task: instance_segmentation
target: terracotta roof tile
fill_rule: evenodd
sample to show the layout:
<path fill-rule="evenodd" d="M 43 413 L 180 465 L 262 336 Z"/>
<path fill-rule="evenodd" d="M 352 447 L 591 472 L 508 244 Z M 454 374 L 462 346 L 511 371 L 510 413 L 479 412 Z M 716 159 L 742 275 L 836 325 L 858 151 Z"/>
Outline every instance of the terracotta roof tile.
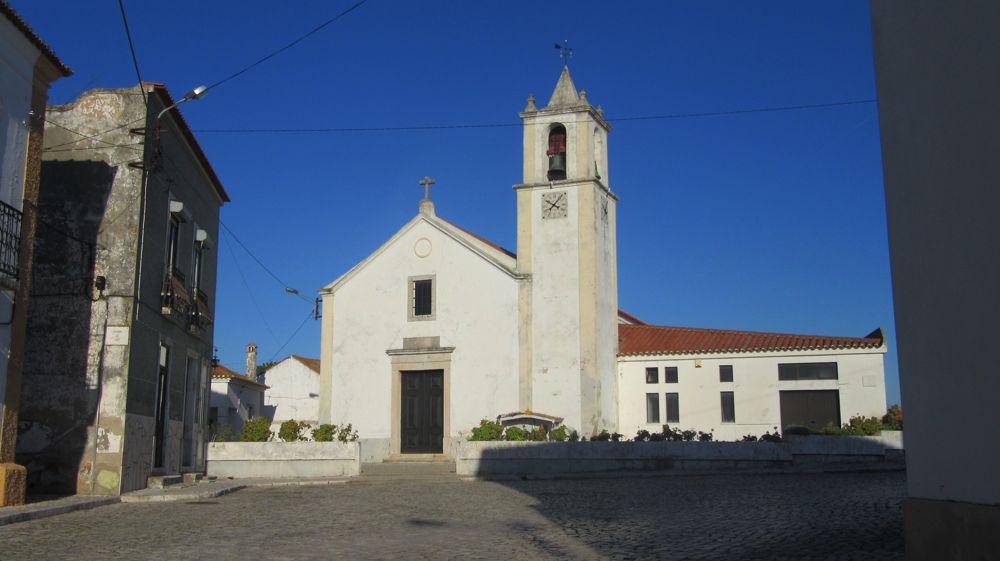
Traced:
<path fill-rule="evenodd" d="M 780 351 L 795 351 L 835 349 L 869 349 L 881 347 L 885 341 L 881 329 L 877 329 L 865 337 L 841 337 L 728 330 L 662 326 L 619 324 L 619 355 L 649 355 L 734 353 Z"/>
<path fill-rule="evenodd" d="M 289 355 L 290 357 L 295 359 L 317 373 L 320 373 L 320 359 L 315 359 L 307 358 L 296 355 Z"/>
<path fill-rule="evenodd" d="M 259 386 L 266 389 L 269 387 L 255 380 L 231 370 L 221 365 L 217 365 L 213 367 L 212 374 L 212 378 L 222 378 L 235 379 L 248 384 Z"/>
<path fill-rule="evenodd" d="M 444 218 L 438 215 L 437 218 L 447 223 L 461 231 L 510 257 L 516 258 L 516 254 L 476 234 L 471 232 Z"/>

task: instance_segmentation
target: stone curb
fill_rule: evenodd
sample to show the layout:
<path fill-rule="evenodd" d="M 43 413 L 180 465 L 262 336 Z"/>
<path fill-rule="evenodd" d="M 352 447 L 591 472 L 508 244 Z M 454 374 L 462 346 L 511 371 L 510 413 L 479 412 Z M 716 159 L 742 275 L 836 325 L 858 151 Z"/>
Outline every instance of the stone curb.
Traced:
<path fill-rule="evenodd" d="M 841 466 L 819 466 L 797 467 L 793 469 L 724 470 L 668 470 L 589 472 L 535 473 L 511 474 L 457 475 L 459 479 L 465 481 L 504 481 L 527 480 L 531 481 L 548 480 L 633 479 L 684 476 L 751 475 L 797 475 L 827 473 L 856 473 L 906 471 L 904 465 L 882 464 L 873 465 L 850 464 Z"/>
<path fill-rule="evenodd" d="M 247 479 L 238 482 L 235 480 L 220 487 L 198 491 L 196 486 L 185 488 L 185 491 L 166 489 L 156 491 L 144 490 L 122 496 L 120 501 L 132 503 L 186 501 L 214 498 L 238 491 L 247 488 L 260 488 L 302 486 L 322 486 L 346 483 L 348 480 L 283 480 L 279 479 L 271 480 L 257 480 Z"/>
<path fill-rule="evenodd" d="M 109 504 L 114 504 L 120 502 L 120 497 L 113 496 L 111 497 L 88 497 L 83 499 L 72 497 L 59 504 L 60 499 L 14 507 L 6 507 L 0 510 L 0 526 L 43 518 L 80 510 L 85 510 Z"/>

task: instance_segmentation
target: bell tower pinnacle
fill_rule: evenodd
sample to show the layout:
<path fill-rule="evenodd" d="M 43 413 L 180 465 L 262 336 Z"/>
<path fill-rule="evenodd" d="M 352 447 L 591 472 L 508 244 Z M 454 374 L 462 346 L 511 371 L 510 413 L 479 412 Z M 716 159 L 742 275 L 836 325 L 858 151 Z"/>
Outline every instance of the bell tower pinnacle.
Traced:
<path fill-rule="evenodd" d="M 520 116 L 523 121 L 523 183 L 517 185 L 518 270 L 530 280 L 522 285 L 519 297 L 519 313 L 522 326 L 519 399 L 521 407 L 565 418 L 566 424 L 586 435 L 617 428 L 617 313 L 616 196 L 610 188 L 607 163 L 607 136 L 611 129 L 600 110 L 589 104 L 586 92 L 579 92 L 565 64 L 546 106 L 538 109 L 532 96 Z"/>

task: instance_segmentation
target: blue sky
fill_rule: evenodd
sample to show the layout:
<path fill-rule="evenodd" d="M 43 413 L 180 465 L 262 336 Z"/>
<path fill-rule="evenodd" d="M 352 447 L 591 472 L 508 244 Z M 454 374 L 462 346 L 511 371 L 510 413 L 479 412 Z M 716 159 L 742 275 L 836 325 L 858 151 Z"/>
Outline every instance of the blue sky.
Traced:
<path fill-rule="evenodd" d="M 440 215 L 508 248 L 515 249 L 514 184 L 521 180 L 521 129 L 517 126 L 419 131 L 249 134 L 213 133 L 209 129 L 390 127 L 516 123 L 529 93 L 546 102 L 562 67 L 553 43 L 567 39 L 576 52 L 570 66 L 575 81 L 613 122 L 609 151 L 610 184 L 619 196 L 618 236 L 620 305 L 648 322 L 669 325 L 861 336 L 881 325 L 890 337 L 886 367 L 889 402 L 899 402 L 899 393 L 876 103 L 863 103 L 818 109 L 688 118 L 614 121 L 621 118 L 875 100 L 868 1 L 594 2 L 369 2 L 282 54 L 184 106 L 185 115 L 233 199 L 222 211 L 222 220 L 280 279 L 309 296 L 365 257 L 416 213 L 424 174 L 439 180 L 433 195 Z M 176 98 L 194 86 L 218 81 L 342 11 L 354 1 L 153 3 L 125 0 L 143 79 L 167 83 Z M 311 305 L 289 294 L 225 235 L 221 242 L 216 331 L 218 354 L 224 364 L 239 367 L 246 342 L 257 341 L 262 360 L 291 353 L 319 356 L 319 322 L 306 321 Z M 116 2 L 14 0 L 10 3 L 77 73 L 52 87 L 50 102 L 64 103 L 88 88 L 129 86 L 137 82 Z"/>

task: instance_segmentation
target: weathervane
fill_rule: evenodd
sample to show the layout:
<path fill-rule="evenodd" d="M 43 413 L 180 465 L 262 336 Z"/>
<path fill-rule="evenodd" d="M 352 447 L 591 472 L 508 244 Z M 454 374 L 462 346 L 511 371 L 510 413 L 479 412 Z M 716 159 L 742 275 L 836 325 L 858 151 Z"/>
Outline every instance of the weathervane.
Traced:
<path fill-rule="evenodd" d="M 555 43 L 554 47 L 560 51 L 559 57 L 564 61 L 564 65 L 568 67 L 570 58 L 573 56 L 573 50 L 568 44 L 568 40 L 564 40 L 562 45 Z"/>

